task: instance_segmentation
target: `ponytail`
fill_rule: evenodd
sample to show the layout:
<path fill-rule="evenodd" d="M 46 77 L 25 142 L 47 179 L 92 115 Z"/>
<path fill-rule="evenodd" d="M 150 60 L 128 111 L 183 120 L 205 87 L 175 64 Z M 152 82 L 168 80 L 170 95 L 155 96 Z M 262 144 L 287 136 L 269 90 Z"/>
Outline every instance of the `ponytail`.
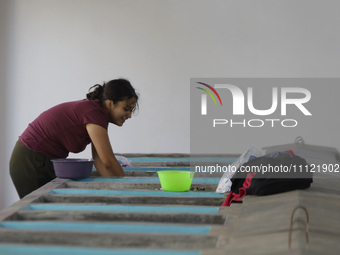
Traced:
<path fill-rule="evenodd" d="M 93 86 L 89 89 L 89 93 L 86 95 L 87 99 L 92 100 L 99 100 L 102 104 L 106 100 L 111 100 L 115 103 L 116 103 L 123 100 L 134 98 L 136 99 L 136 107 L 138 107 L 138 96 L 131 84 L 128 80 L 124 79 L 115 79 L 117 80 L 112 80 L 102 85 L 97 84 Z"/>
<path fill-rule="evenodd" d="M 93 86 L 89 89 L 89 93 L 86 96 L 86 98 L 90 100 L 94 100 L 98 99 L 103 102 L 102 97 L 104 89 L 104 85 L 101 85 L 97 84 Z"/>

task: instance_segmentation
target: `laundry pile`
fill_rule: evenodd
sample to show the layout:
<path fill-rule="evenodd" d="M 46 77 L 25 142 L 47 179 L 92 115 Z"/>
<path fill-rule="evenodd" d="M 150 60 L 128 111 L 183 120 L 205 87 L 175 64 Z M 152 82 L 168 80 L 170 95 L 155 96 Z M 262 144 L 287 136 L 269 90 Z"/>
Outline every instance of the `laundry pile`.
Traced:
<path fill-rule="evenodd" d="M 225 172 L 220 181 L 216 191 L 220 193 L 229 192 L 228 196 L 222 206 L 230 206 L 231 202 L 239 201 L 246 195 L 259 195 L 259 196 L 275 194 L 292 190 L 309 188 L 313 180 L 313 174 L 309 165 L 304 158 L 302 158 L 294 154 L 293 151 L 275 152 L 266 154 L 262 149 L 252 146 L 239 157 L 232 165 L 237 166 L 237 171 Z"/>

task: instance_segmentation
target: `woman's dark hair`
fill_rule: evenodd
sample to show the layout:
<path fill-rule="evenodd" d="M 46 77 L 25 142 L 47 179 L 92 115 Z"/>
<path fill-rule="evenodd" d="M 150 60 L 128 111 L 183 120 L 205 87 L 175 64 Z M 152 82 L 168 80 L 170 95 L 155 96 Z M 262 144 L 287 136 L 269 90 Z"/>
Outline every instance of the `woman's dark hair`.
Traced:
<path fill-rule="evenodd" d="M 104 85 L 97 84 L 93 86 L 89 89 L 89 93 L 86 95 L 87 99 L 91 100 L 95 100 L 97 99 L 102 103 L 108 100 L 106 99 L 111 100 L 115 103 L 122 101 L 127 99 L 136 98 L 136 106 L 138 106 L 138 96 L 135 91 L 131 84 L 128 80 L 124 79 L 115 79 L 103 84 Z"/>

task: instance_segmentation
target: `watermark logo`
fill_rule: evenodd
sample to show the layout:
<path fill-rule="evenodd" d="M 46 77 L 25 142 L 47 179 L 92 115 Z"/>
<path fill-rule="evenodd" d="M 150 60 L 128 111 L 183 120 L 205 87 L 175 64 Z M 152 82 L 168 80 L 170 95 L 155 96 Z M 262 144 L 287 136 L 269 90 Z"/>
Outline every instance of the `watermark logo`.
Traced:
<path fill-rule="evenodd" d="M 207 95 L 208 94 L 213 100 L 215 104 L 216 105 L 217 105 L 216 101 L 214 97 L 210 91 L 204 88 L 198 87 L 197 88 L 201 90 L 202 90 L 207 93 L 207 94 L 202 94 L 201 97 L 201 114 L 203 115 L 207 115 Z M 216 95 L 219 100 L 221 107 L 222 105 L 222 101 L 219 94 L 217 92 L 213 87 L 205 83 L 200 82 L 196 82 L 208 88 Z"/>
<path fill-rule="evenodd" d="M 340 108 L 340 101 L 337 97 L 340 93 L 340 78 L 311 78 L 299 77 L 295 78 L 255 77 L 231 77 L 191 77 L 187 87 L 190 93 L 190 128 L 190 141 L 191 167 L 201 166 L 200 171 L 227 171 L 226 167 L 236 160 L 233 155 L 238 155 L 248 148 L 254 145 L 260 147 L 269 147 L 279 145 L 289 148 L 295 137 L 302 136 L 312 144 L 322 144 L 326 146 L 339 147 L 340 143 L 336 136 L 332 135 L 340 125 L 340 119 L 334 114 L 335 110 Z M 201 87 L 211 93 L 215 100 L 205 91 L 196 87 Z M 221 101 L 212 89 L 205 85 L 212 87 L 220 97 Z M 199 157 L 203 155 L 205 159 Z"/>
<path fill-rule="evenodd" d="M 232 114 L 234 117 L 246 115 L 246 110 L 248 116 L 253 115 L 258 117 L 255 119 L 244 119 L 240 121 L 236 121 L 232 119 L 219 118 L 213 120 L 213 127 L 220 125 L 230 124 L 234 123 L 234 126 L 238 125 L 252 127 L 261 127 L 268 123 L 273 127 L 280 121 L 282 127 L 296 127 L 298 124 L 297 120 L 293 119 L 286 119 L 282 120 L 277 118 L 270 119 L 270 115 L 274 114 L 281 116 L 287 116 L 287 107 L 295 114 L 297 110 L 305 116 L 312 116 L 312 113 L 307 109 L 306 105 L 311 99 L 311 93 L 308 89 L 300 87 L 268 87 L 265 89 L 271 93 L 271 95 L 261 99 L 271 104 L 264 109 L 259 109 L 255 107 L 254 100 L 255 100 L 253 91 L 259 88 L 254 87 L 247 87 L 243 91 L 239 86 L 231 84 L 215 84 L 212 86 L 202 82 L 195 82 L 206 87 L 207 88 L 196 87 L 206 93 L 201 94 L 201 116 L 208 115 L 208 111 L 207 94 L 211 97 L 215 105 L 218 105 L 212 92 L 216 95 L 221 105 L 223 107 L 220 95 L 232 96 L 232 100 L 227 100 L 232 102 Z M 267 119 L 262 119 L 264 115 Z M 224 107 L 231 107 L 228 105 Z"/>

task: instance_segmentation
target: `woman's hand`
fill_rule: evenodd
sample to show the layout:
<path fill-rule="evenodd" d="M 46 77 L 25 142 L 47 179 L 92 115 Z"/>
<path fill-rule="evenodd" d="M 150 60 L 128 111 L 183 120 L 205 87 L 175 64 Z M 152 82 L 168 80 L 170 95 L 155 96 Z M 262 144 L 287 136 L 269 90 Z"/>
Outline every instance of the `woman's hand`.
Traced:
<path fill-rule="evenodd" d="M 101 176 L 125 176 L 124 172 L 120 164 L 114 155 L 110 142 L 107 131 L 106 129 L 98 125 L 94 124 L 86 124 L 86 128 L 92 142 L 92 155 L 94 160 L 95 160 L 94 164 L 97 170 Z"/>

